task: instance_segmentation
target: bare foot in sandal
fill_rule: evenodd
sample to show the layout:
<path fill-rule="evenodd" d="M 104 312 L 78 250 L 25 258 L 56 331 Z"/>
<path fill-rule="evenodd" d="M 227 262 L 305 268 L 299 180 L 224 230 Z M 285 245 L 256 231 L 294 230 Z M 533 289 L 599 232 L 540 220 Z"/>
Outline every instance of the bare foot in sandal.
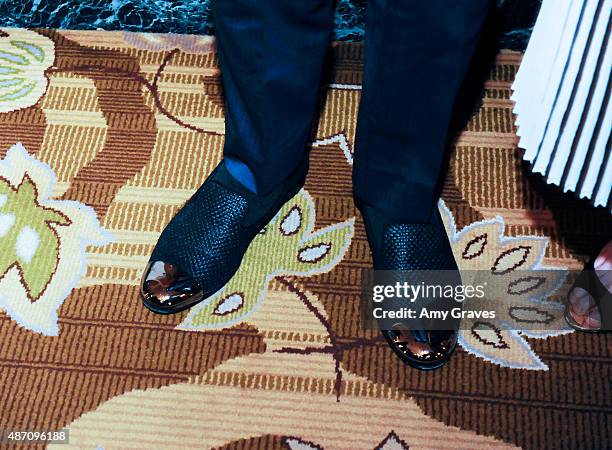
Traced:
<path fill-rule="evenodd" d="M 600 301 L 609 301 L 609 297 L 612 292 L 612 241 L 609 241 L 602 249 L 593 263 L 594 275 L 601 283 L 601 287 L 606 288 L 608 296 L 604 291 L 604 298 L 597 298 L 596 289 L 592 289 L 593 283 L 589 284 L 591 288 L 580 287 L 578 281 L 568 296 L 569 301 L 567 318 L 570 325 L 577 329 L 585 331 L 596 331 L 602 328 L 602 319 L 599 305 Z"/>

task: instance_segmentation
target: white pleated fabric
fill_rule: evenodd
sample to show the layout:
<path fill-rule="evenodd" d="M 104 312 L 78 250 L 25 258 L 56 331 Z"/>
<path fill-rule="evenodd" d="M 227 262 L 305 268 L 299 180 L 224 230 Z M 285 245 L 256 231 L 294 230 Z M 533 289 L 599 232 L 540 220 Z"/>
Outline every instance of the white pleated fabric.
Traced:
<path fill-rule="evenodd" d="M 611 154 L 612 106 L 611 89 L 612 53 L 611 20 L 612 0 L 543 0 L 542 5 L 520 68 L 513 86 L 513 96 L 520 147 L 525 150 L 524 159 L 530 163 L 533 172 L 543 175 L 548 183 L 560 186 L 564 192 L 573 191 L 581 197 L 590 199 L 594 205 L 606 207 L 612 213 L 612 159 Z"/>

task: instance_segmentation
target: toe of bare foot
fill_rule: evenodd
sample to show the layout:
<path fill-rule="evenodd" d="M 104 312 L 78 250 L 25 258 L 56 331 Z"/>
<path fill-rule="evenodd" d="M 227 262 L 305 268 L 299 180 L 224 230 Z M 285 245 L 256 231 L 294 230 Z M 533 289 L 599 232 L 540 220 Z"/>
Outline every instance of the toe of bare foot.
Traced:
<path fill-rule="evenodd" d="M 580 327 L 587 328 L 596 329 L 600 327 L 600 314 L 594 299 L 586 290 L 576 287 L 570 293 L 569 298 L 570 306 L 569 311 L 572 318 Z"/>

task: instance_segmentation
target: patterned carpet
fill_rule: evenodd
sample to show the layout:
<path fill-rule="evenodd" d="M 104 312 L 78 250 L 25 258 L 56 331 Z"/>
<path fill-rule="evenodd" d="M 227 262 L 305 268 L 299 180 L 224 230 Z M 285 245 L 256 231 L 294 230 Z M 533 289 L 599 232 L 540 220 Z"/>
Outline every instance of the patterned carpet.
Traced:
<path fill-rule="evenodd" d="M 439 371 L 424 373 L 403 367 L 376 333 L 361 331 L 358 318 L 361 270 L 371 265 L 363 225 L 351 198 L 350 172 L 361 79 L 362 45 L 345 43 L 335 46 L 335 71 L 312 150 L 310 174 L 305 187 L 253 242 L 238 273 L 213 299 L 183 314 L 161 317 L 142 308 L 137 288 L 141 271 L 162 228 L 221 158 L 224 127 L 219 75 L 212 38 L 106 32 L 5 29 L 0 34 L 0 249 L 0 429 L 70 429 L 70 445 L 81 448 L 287 448 L 292 449 L 511 448 L 607 448 L 612 440 L 612 336 L 580 334 L 566 329 L 553 333 L 503 331 L 493 320 L 484 328 L 466 327 L 453 360 Z M 440 206 L 461 268 L 489 269 L 495 263 L 528 270 L 550 267 L 581 268 L 583 255 L 600 244 L 612 228 L 608 214 L 554 192 L 523 172 L 517 149 L 508 91 L 521 59 L 520 53 L 501 52 L 488 80 L 482 104 L 454 145 Z"/>

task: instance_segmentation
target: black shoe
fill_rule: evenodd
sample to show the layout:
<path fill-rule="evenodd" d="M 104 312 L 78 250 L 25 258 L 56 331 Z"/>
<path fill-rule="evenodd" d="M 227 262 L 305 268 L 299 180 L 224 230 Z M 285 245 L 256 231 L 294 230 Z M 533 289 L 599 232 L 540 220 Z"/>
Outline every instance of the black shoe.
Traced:
<path fill-rule="evenodd" d="M 440 214 L 436 206 L 429 222 L 415 224 L 394 222 L 377 210 L 362 203 L 359 207 L 363 215 L 375 270 L 395 271 L 400 278 L 405 271 L 444 271 L 452 275 L 452 281 L 455 285 L 461 282 L 460 276 Z M 381 331 L 392 349 L 404 363 L 421 370 L 435 369 L 445 364 L 449 359 L 456 346 L 459 320 L 447 320 L 435 327 L 418 329 L 410 329 L 406 324 L 398 323 Z M 444 308 L 449 310 L 453 307 L 461 307 L 453 300 L 435 299 L 436 309 Z"/>
<path fill-rule="evenodd" d="M 144 305 L 153 312 L 167 314 L 180 312 L 206 299 L 223 287 L 236 272 L 251 241 L 274 216 L 285 203 L 298 193 L 304 183 L 306 168 L 306 161 L 272 192 L 263 197 L 254 194 L 234 179 L 222 161 L 163 231 L 147 265 L 141 283 L 141 293 Z"/>

